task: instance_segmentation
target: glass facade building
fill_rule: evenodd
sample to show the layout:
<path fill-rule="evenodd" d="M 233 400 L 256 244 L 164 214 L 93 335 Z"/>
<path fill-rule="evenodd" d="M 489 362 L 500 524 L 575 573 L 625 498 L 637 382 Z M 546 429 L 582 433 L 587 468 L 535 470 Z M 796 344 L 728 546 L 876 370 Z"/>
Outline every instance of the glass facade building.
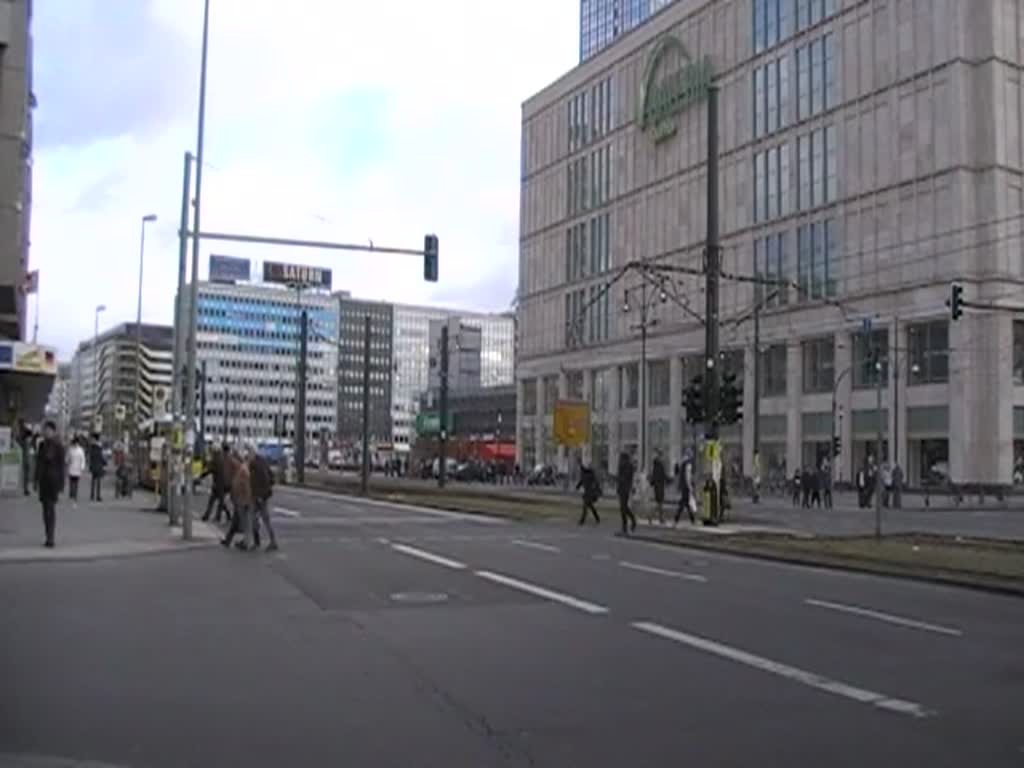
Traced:
<path fill-rule="evenodd" d="M 616 38 L 640 24 L 661 8 L 669 4 L 673 0 L 580 0 L 580 60 L 583 61 L 608 45 Z"/>

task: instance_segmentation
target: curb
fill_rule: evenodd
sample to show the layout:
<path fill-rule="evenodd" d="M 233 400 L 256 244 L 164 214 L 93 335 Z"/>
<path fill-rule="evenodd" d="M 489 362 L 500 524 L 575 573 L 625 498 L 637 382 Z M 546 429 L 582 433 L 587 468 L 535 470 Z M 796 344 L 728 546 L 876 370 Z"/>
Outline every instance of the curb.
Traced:
<path fill-rule="evenodd" d="M 878 563 L 866 562 L 836 558 L 795 555 L 725 546 L 703 541 L 675 541 L 642 534 L 635 534 L 630 537 L 634 540 L 687 549 L 692 549 L 796 566 L 879 576 L 960 588 L 989 593 L 1024 598 L 1024 584 L 1017 585 L 987 580 L 983 578 L 959 577 L 955 575 L 921 571 Z"/>
<path fill-rule="evenodd" d="M 51 554 L 27 552 L 23 555 L 18 553 L 13 556 L 7 556 L 0 551 L 0 566 L 40 563 L 62 564 L 69 563 L 83 563 L 175 554 L 212 547 L 217 541 L 193 541 L 195 542 L 171 544 L 164 546 L 127 551 L 113 551 L 96 553 L 67 551 L 63 552 L 58 548 Z"/>

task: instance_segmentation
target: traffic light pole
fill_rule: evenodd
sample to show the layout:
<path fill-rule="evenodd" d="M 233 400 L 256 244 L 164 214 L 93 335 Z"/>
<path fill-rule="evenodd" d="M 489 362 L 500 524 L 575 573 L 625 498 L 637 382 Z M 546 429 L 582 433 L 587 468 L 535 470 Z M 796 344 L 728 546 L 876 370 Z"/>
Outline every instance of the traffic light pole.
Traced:
<path fill-rule="evenodd" d="M 370 458 L 369 459 L 370 383 L 371 337 L 371 316 L 366 313 L 364 321 L 363 387 L 362 398 L 362 444 L 361 481 L 361 492 L 365 497 L 369 492 Z"/>
<path fill-rule="evenodd" d="M 206 429 L 206 395 L 207 373 L 207 363 L 204 359 L 201 363 L 200 400 L 200 411 L 199 415 L 200 423 L 199 427 L 201 439 L 205 445 Z"/>
<path fill-rule="evenodd" d="M 718 413 L 719 409 L 719 289 L 720 267 L 719 218 L 718 121 L 718 87 L 712 84 L 708 90 L 707 178 L 707 219 L 706 262 L 706 316 L 705 335 L 706 347 L 705 370 L 705 388 L 706 438 L 717 441 L 719 435 Z"/>
<path fill-rule="evenodd" d="M 296 422 L 295 426 L 296 442 L 296 479 L 298 484 L 303 485 L 305 478 L 306 440 L 306 399 L 308 328 L 308 311 L 303 307 L 300 316 L 300 329 L 297 392 L 296 401 Z"/>
<path fill-rule="evenodd" d="M 753 446 L 752 467 L 755 473 L 760 473 L 760 353 L 760 322 L 761 302 L 756 302 L 753 313 L 754 339 L 753 394 Z M 753 503 L 759 503 L 759 485 L 754 483 L 752 499 Z"/>
<path fill-rule="evenodd" d="M 449 339 L 448 326 L 446 322 L 441 328 L 440 371 L 440 413 L 439 436 L 439 458 L 438 481 L 439 487 L 444 488 L 446 483 L 447 466 L 446 462 L 447 444 L 448 403 Z"/>
<path fill-rule="evenodd" d="M 881 468 L 882 460 L 882 444 L 883 436 L 882 413 L 882 397 L 883 381 L 881 359 L 880 355 L 881 349 L 877 344 L 875 348 L 876 380 L 876 418 L 877 422 L 876 449 L 875 512 L 875 538 L 880 539 L 882 535 L 882 525 L 881 498 L 883 489 Z"/>

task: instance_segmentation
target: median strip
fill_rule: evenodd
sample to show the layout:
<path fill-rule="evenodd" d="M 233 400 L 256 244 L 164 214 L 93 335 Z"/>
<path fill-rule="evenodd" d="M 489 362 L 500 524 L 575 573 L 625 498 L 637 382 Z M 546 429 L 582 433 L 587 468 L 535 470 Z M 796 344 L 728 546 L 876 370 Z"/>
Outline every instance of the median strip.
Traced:
<path fill-rule="evenodd" d="M 917 703 L 892 697 L 827 678 L 812 672 L 778 662 L 711 640 L 682 632 L 651 622 L 635 622 L 630 625 L 643 632 L 666 639 L 779 676 L 810 687 L 891 712 L 921 718 L 936 714 Z"/>
<path fill-rule="evenodd" d="M 620 561 L 619 565 L 624 568 L 640 572 L 698 582 L 706 582 L 707 578 L 702 575 L 669 570 L 626 561 Z"/>
<path fill-rule="evenodd" d="M 462 570 L 466 569 L 466 565 L 460 562 L 416 548 L 400 544 L 391 544 L 392 548 L 396 551 L 419 559 L 456 570 Z"/>
<path fill-rule="evenodd" d="M 574 608 L 592 615 L 607 614 L 609 609 L 597 604 L 506 576 L 488 571 L 475 571 L 476 575 L 483 579 Z"/>
<path fill-rule="evenodd" d="M 865 608 L 809 598 L 804 600 L 805 604 L 816 607 L 874 619 L 884 622 L 915 629 L 951 636 L 963 636 L 962 630 L 928 623 L 881 612 Z"/>

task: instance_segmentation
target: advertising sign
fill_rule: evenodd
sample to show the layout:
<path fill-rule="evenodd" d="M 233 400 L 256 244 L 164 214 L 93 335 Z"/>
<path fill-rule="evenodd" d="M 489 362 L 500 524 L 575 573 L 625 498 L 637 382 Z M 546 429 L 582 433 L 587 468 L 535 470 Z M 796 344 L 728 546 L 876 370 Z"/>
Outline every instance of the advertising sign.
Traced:
<path fill-rule="evenodd" d="M 249 259 L 222 255 L 210 254 L 209 259 L 209 278 L 210 282 L 225 283 L 246 282 L 251 279 L 251 263 Z"/>
<path fill-rule="evenodd" d="M 305 265 L 298 265 L 266 261 L 263 265 L 263 282 L 294 286 L 315 287 L 330 289 L 332 285 L 332 273 L 330 269 Z"/>
<path fill-rule="evenodd" d="M 583 401 L 569 400 L 557 400 L 554 409 L 554 435 L 557 443 L 569 447 L 579 447 L 590 441 L 590 413 L 589 404 Z"/>
<path fill-rule="evenodd" d="M 439 433 L 440 429 L 440 414 L 437 412 L 422 412 L 417 414 L 416 423 L 416 431 L 418 435 L 435 435 Z M 454 433 L 454 421 L 453 414 L 449 412 L 448 417 L 447 433 L 451 434 Z"/>
<path fill-rule="evenodd" d="M 5 342 L 0 345 L 0 369 L 5 369 L 20 373 L 30 373 L 56 375 L 57 371 L 57 365 L 56 352 L 51 348 L 23 342 Z"/>
<path fill-rule="evenodd" d="M 675 36 L 667 35 L 659 41 L 648 60 L 640 86 L 637 121 L 641 130 L 650 134 L 656 144 L 673 137 L 677 131 L 677 116 L 691 106 L 706 98 L 713 76 L 713 69 L 709 57 L 698 60 L 692 59 L 684 44 Z"/>

